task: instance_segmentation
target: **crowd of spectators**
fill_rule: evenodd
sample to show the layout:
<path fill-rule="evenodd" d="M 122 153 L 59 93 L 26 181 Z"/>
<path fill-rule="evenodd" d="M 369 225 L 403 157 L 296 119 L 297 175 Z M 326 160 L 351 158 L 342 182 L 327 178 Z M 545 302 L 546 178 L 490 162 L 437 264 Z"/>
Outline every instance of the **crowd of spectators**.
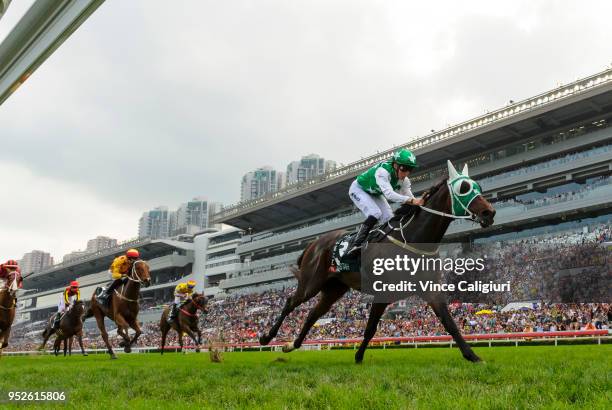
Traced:
<path fill-rule="evenodd" d="M 607 275 L 609 281 L 610 250 L 600 243 L 610 241 L 610 225 L 602 225 L 588 232 L 566 233 L 555 237 L 506 241 L 488 249 L 489 255 L 499 261 L 495 264 L 498 276 L 513 278 L 516 290 L 511 298 L 500 303 L 454 303 L 450 305 L 451 314 L 463 333 L 474 334 L 542 331 L 608 329 L 612 324 L 611 303 L 542 303 L 542 277 L 557 283 L 563 283 L 559 272 L 570 272 L 581 287 L 586 287 L 593 278 L 589 272 L 598 267 L 597 273 Z M 204 339 L 218 340 L 222 338 L 226 343 L 256 342 L 261 334 L 269 330 L 282 310 L 287 299 L 296 288 L 289 287 L 250 294 L 239 294 L 210 299 L 207 304 L 207 312 L 201 315 L 200 324 Z M 349 291 L 312 327 L 307 339 L 334 339 L 362 337 L 371 304 L 371 297 L 355 291 Z M 442 335 L 446 332 L 429 306 L 416 300 L 399 302 L 389 307 L 378 328 L 377 336 L 401 337 Z M 8 350 L 33 350 L 41 341 L 40 335 L 46 322 L 20 324 L 13 327 Z M 296 337 L 309 312 L 319 298 L 315 297 L 295 309 L 286 319 L 280 329 L 276 341 L 289 341 Z M 143 333 L 138 342 L 138 346 L 157 347 L 160 343 L 159 323 L 152 322 L 142 325 Z M 90 324 L 84 331 L 86 348 L 104 348 L 97 329 Z M 145 308 L 161 311 L 164 301 L 147 301 Z M 584 301 L 610 302 L 609 287 L 599 294 L 600 300 L 593 299 Z M 177 345 L 176 333 L 171 331 L 167 345 Z M 111 331 L 111 339 L 116 347 L 120 339 Z M 511 309 L 510 302 L 539 301 L 524 303 Z M 551 286 L 548 291 L 559 291 L 559 287 Z M 482 314 L 483 309 L 491 312 Z"/>

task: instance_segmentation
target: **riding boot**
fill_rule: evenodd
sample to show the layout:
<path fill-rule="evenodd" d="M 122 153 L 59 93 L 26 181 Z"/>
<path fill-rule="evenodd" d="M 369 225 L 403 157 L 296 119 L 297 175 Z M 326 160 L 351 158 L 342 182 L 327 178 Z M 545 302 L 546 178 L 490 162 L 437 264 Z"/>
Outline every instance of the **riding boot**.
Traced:
<path fill-rule="evenodd" d="M 61 321 L 62 314 L 58 312 L 55 317 L 54 322 L 52 328 L 55 330 L 59 329 Z"/>
<path fill-rule="evenodd" d="M 370 231 L 375 225 L 378 221 L 376 217 L 370 215 L 364 222 L 357 233 L 349 244 L 347 248 L 348 249 L 344 256 L 345 257 L 349 257 L 354 255 L 361 247 L 361 246 L 367 237 Z"/>
<path fill-rule="evenodd" d="M 108 306 L 113 292 L 123 281 L 123 277 L 115 280 L 106 288 L 104 290 L 98 297 L 97 299 L 104 305 Z"/>
<path fill-rule="evenodd" d="M 172 323 L 175 319 L 178 313 L 178 308 L 176 304 L 177 303 L 173 303 L 167 320 L 169 322 L 167 323 Z"/>

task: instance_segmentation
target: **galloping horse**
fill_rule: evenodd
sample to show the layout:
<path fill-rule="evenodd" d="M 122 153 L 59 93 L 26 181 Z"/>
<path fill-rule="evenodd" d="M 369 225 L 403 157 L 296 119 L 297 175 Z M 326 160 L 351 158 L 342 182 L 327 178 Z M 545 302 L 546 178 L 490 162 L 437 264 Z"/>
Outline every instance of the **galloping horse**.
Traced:
<path fill-rule="evenodd" d="M 448 163 L 449 177 L 435 185 L 424 195 L 425 205 L 416 210 L 411 220 L 403 225 L 401 219 L 398 226 L 382 239 L 401 246 L 408 243 L 429 244 L 439 244 L 452 220 L 460 218 L 471 219 L 479 223 L 483 228 L 493 224 L 495 210 L 482 195 L 480 186 L 469 178 L 467 164 L 460 175 L 449 161 Z M 300 347 L 310 329 L 320 317 L 327 313 L 333 304 L 351 288 L 361 291 L 361 272 L 337 272 L 330 270 L 333 249 L 337 241 L 346 231 L 334 231 L 322 236 L 308 245 L 298 260 L 296 268 L 291 269 L 298 282 L 296 292 L 287 299 L 281 314 L 268 333 L 260 336 L 260 343 L 265 346 L 275 337 L 284 319 L 298 306 L 321 292 L 320 300 L 309 313 L 297 338 L 282 348 L 285 353 Z M 452 337 L 466 359 L 473 362 L 481 361 L 463 338 L 449 312 L 447 303 L 432 299 L 426 300 L 446 330 Z M 361 363 L 367 346 L 376 331 L 378 323 L 389 303 L 373 303 L 370 312 L 363 340 L 355 356 L 356 363 Z"/>
<path fill-rule="evenodd" d="M 75 302 L 73 306 L 64 314 L 60 322 L 60 325 L 58 330 L 53 329 L 54 315 L 50 318 L 42 335 L 44 339 L 38 350 L 43 350 L 47 341 L 53 333 L 56 333 L 56 338 L 54 344 L 54 351 L 55 355 L 58 355 L 62 340 L 64 343 L 64 355 L 65 357 L 69 346 L 71 351 L 72 337 L 76 336 L 83 355 L 88 356 L 83 347 L 82 334 L 84 305 L 83 301 L 80 300 Z"/>
<path fill-rule="evenodd" d="M 1 358 L 3 349 L 8 346 L 8 342 L 11 328 L 15 316 L 16 300 L 16 294 L 19 287 L 19 283 L 21 280 L 21 276 L 19 272 L 15 271 L 9 274 L 7 281 L 8 287 L 4 287 L 0 288 L 0 356 Z"/>
<path fill-rule="evenodd" d="M 201 332 L 198 326 L 198 321 L 197 310 L 205 312 L 206 298 L 203 294 L 194 293 L 191 299 L 180 308 L 175 320 L 170 325 L 167 320 L 169 313 L 169 309 L 167 306 L 162 313 L 160 324 L 160 328 L 162 336 L 161 341 L 161 354 L 163 354 L 167 335 L 171 328 L 177 331 L 179 344 L 182 352 L 183 344 L 183 331 L 189 335 L 196 345 L 196 352 L 200 352 L 201 338 Z M 197 339 L 195 335 L 197 333 Z"/>
<path fill-rule="evenodd" d="M 145 261 L 138 260 L 133 262 L 126 281 L 111 295 L 110 307 L 107 307 L 98 302 L 96 295 L 100 288 L 96 289 L 91 299 L 91 304 L 83 319 L 95 316 L 97 324 L 111 359 L 117 358 L 109 342 L 107 333 L 104 322 L 104 318 L 107 317 L 114 321 L 117 326 L 117 334 L 121 336 L 123 340 L 120 344 L 126 353 L 131 352 L 131 347 L 142 333 L 137 318 L 139 307 L 138 298 L 140 294 L 140 287 L 142 283 L 147 288 L 150 284 L 150 276 L 149 267 Z M 135 332 L 134 338 L 130 339 L 128 332 L 128 328 L 132 328 Z"/>

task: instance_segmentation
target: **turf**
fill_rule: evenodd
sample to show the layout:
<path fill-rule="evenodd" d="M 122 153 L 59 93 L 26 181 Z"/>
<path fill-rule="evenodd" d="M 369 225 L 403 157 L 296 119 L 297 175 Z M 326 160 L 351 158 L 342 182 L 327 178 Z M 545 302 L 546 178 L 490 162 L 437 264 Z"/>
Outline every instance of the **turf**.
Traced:
<path fill-rule="evenodd" d="M 288 354 L 277 352 L 224 353 L 224 363 L 211 363 L 207 353 L 169 354 L 164 355 L 142 354 L 121 355 L 113 362 L 103 355 L 60 357 L 45 356 L 3 357 L 0 362 L 0 407 L 6 406 L 7 391 L 66 391 L 66 403 L 33 403 L 38 408 L 183 408 L 195 410 L 201 408 L 312 408 L 384 408 L 495 409 L 540 408 L 558 409 L 569 408 L 612 409 L 612 345 L 590 346 L 544 346 L 479 348 L 475 351 L 485 360 L 486 364 L 472 364 L 462 359 L 458 350 L 449 348 L 423 349 L 369 350 L 362 365 L 353 364 L 353 351 L 298 351 Z M 23 404 L 15 404 L 14 408 L 24 408 Z"/>

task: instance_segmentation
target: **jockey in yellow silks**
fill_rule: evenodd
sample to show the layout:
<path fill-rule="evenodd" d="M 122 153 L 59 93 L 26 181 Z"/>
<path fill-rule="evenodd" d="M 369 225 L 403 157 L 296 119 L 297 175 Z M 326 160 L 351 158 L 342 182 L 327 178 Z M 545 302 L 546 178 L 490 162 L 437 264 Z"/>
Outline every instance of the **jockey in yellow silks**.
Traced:
<path fill-rule="evenodd" d="M 168 322 L 172 322 L 176 317 L 178 313 L 179 308 L 186 302 L 190 300 L 193 294 L 196 283 L 194 280 L 189 280 L 188 282 L 179 284 L 175 287 L 174 294 L 175 299 L 171 307 L 170 313 L 168 318 Z"/>
<path fill-rule="evenodd" d="M 58 305 L 58 311 L 55 316 L 53 327 L 55 329 L 59 328 L 61 319 L 64 313 L 76 302 L 81 300 L 79 285 L 78 281 L 72 281 L 69 287 L 65 288 L 65 289 L 60 298 Z"/>
<path fill-rule="evenodd" d="M 127 277 L 134 262 L 140 258 L 138 250 L 134 249 L 129 249 L 124 256 L 122 255 L 115 258 L 112 263 L 109 270 L 113 281 L 97 298 L 102 304 L 107 305 L 113 292 Z"/>

